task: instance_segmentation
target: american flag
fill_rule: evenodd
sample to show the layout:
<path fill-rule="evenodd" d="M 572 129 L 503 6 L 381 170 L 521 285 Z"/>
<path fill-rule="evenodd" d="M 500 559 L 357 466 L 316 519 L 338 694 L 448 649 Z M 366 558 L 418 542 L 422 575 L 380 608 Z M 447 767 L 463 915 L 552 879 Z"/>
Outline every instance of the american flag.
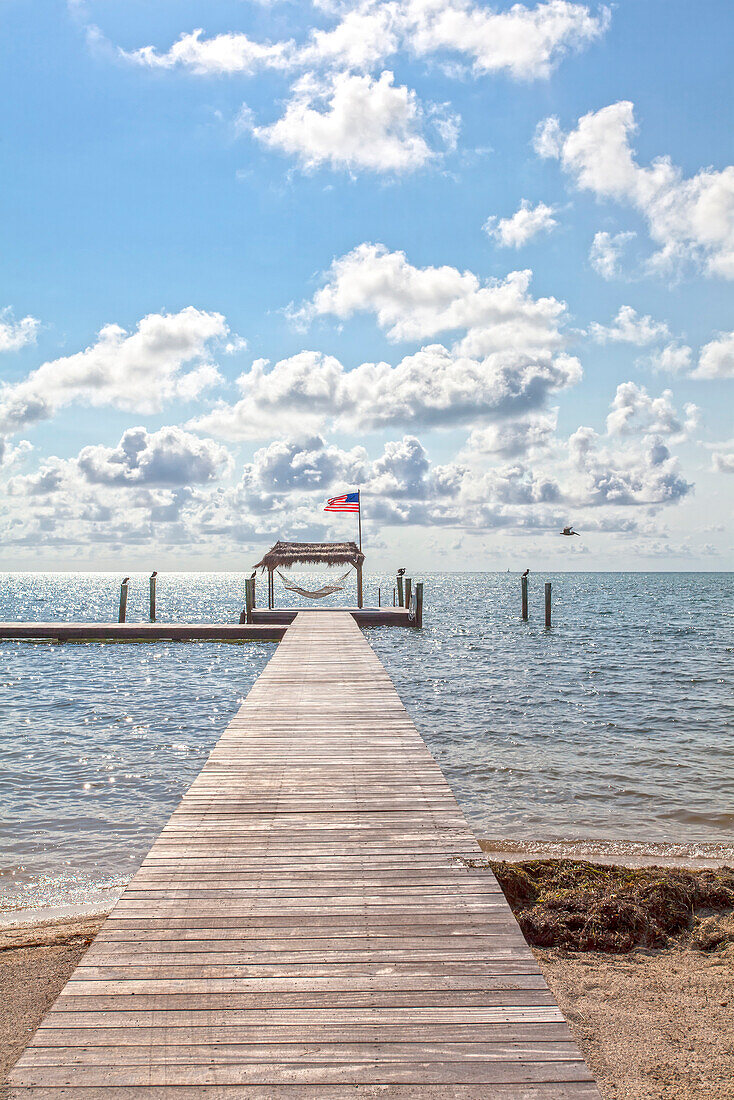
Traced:
<path fill-rule="evenodd" d="M 347 512 L 360 513 L 360 494 L 358 490 L 357 492 L 346 494 L 329 499 L 323 511 L 338 512 Z"/>

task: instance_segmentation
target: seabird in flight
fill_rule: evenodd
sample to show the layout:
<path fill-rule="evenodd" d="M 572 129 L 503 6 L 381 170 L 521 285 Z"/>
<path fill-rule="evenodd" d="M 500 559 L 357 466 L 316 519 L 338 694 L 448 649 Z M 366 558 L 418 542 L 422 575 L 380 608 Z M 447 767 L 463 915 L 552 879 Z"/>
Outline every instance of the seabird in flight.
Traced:
<path fill-rule="evenodd" d="M 566 526 L 560 533 L 561 535 L 565 536 L 569 536 L 578 535 L 580 538 L 580 533 L 575 531 L 572 526 Z"/>

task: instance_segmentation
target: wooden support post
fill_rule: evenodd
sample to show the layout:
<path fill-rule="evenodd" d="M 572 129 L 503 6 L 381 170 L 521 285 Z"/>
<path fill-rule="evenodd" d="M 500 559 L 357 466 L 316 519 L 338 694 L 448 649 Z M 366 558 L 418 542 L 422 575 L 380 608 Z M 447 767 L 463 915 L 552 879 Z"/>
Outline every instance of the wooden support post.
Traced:
<path fill-rule="evenodd" d="M 363 599 L 362 566 L 361 564 L 357 566 L 357 605 L 360 610 L 363 606 Z"/>
<path fill-rule="evenodd" d="M 422 628 L 423 606 L 423 582 L 416 582 L 414 600 L 415 608 L 413 620 L 413 626 L 416 628 Z"/>
<path fill-rule="evenodd" d="M 551 582 L 545 582 L 545 629 L 551 629 L 551 591 L 552 589 Z"/>
<path fill-rule="evenodd" d="M 393 607 L 397 606 L 396 605 L 396 589 L 397 588 L 393 587 Z"/>
<path fill-rule="evenodd" d="M 396 579 L 397 583 L 397 593 L 398 601 L 397 606 L 403 607 L 404 602 L 403 574 L 398 574 Z"/>
<path fill-rule="evenodd" d="M 274 609 L 274 577 L 273 570 L 269 568 L 268 571 L 268 605 L 269 609 Z"/>
<path fill-rule="evenodd" d="M 522 614 L 522 621 L 528 621 L 528 577 L 521 577 L 521 592 Z"/>
<path fill-rule="evenodd" d="M 128 593 L 128 577 L 121 583 L 120 592 L 119 608 L 118 617 L 118 622 L 123 624 L 126 620 L 126 612 Z"/>
<path fill-rule="evenodd" d="M 256 594 L 255 590 L 256 586 L 256 573 L 254 570 L 250 578 L 251 582 L 252 608 L 255 609 L 256 605 Z"/>
<path fill-rule="evenodd" d="M 252 613 L 254 605 L 254 578 L 247 578 L 245 581 L 245 621 L 248 625 L 252 623 Z"/>
<path fill-rule="evenodd" d="M 156 589 L 157 571 L 153 571 L 150 578 L 149 585 L 149 617 L 151 622 L 156 622 Z"/>
<path fill-rule="evenodd" d="M 378 607 L 381 607 L 381 589 L 382 588 L 378 587 Z"/>
<path fill-rule="evenodd" d="M 410 608 L 411 595 L 412 591 L 412 582 L 411 578 L 405 577 L 405 596 L 404 605 L 406 609 Z"/>

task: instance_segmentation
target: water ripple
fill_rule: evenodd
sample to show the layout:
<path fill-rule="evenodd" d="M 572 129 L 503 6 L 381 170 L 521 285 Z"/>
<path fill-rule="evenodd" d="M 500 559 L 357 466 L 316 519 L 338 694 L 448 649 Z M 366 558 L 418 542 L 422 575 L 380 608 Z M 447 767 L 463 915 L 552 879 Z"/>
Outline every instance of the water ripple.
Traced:
<path fill-rule="evenodd" d="M 554 593 L 554 629 L 546 633 L 542 625 L 542 583 L 531 578 L 531 622 L 519 621 L 519 578 L 506 574 L 432 574 L 425 577 L 425 627 L 421 633 L 382 628 L 366 632 L 479 836 L 502 838 L 507 851 L 530 850 L 537 841 L 574 839 L 589 846 L 613 842 L 617 850 L 689 853 L 731 850 L 734 839 L 734 745 L 731 736 L 731 668 L 734 578 L 731 574 L 548 574 Z M 274 648 L 257 642 L 241 646 L 162 643 L 130 646 L 0 643 L 0 803 L 3 813 L 0 906 L 103 900 L 128 880 Z M 120 577 L 108 574 L 0 574 L 0 619 L 101 621 L 113 619 Z M 168 574 L 158 577 L 158 609 L 163 621 L 238 621 L 243 574 Z M 143 619 L 146 608 L 147 576 L 132 575 L 129 617 Z M 392 591 L 392 578 L 374 577 L 366 585 L 366 600 Z"/>

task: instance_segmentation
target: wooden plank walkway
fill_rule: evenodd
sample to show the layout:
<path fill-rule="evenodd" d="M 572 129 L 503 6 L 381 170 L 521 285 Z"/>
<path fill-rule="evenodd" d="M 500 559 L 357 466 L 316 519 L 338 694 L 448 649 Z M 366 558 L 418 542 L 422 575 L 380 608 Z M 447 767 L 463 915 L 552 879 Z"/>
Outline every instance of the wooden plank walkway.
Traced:
<path fill-rule="evenodd" d="M 103 642 L 208 641 L 213 642 L 278 641 L 284 637 L 288 625 L 294 621 L 297 613 L 294 609 L 258 609 L 253 612 L 252 624 L 208 623 L 116 623 L 16 622 L 0 622 L 0 640 L 30 641 L 47 640 L 62 642 Z M 403 608 L 384 607 L 356 609 L 346 612 L 361 626 L 411 626 L 409 611 Z M 319 614 L 329 613 L 319 609 Z"/>
<path fill-rule="evenodd" d="M 406 713 L 386 672 L 349 613 L 302 613 L 297 618 L 12 1072 L 12 1097 L 116 1100 L 213 1098 L 262 1100 L 397 1097 L 511 1100 L 600 1100 L 592 1078 L 492 875 L 464 864 L 480 851 L 438 767 Z"/>

